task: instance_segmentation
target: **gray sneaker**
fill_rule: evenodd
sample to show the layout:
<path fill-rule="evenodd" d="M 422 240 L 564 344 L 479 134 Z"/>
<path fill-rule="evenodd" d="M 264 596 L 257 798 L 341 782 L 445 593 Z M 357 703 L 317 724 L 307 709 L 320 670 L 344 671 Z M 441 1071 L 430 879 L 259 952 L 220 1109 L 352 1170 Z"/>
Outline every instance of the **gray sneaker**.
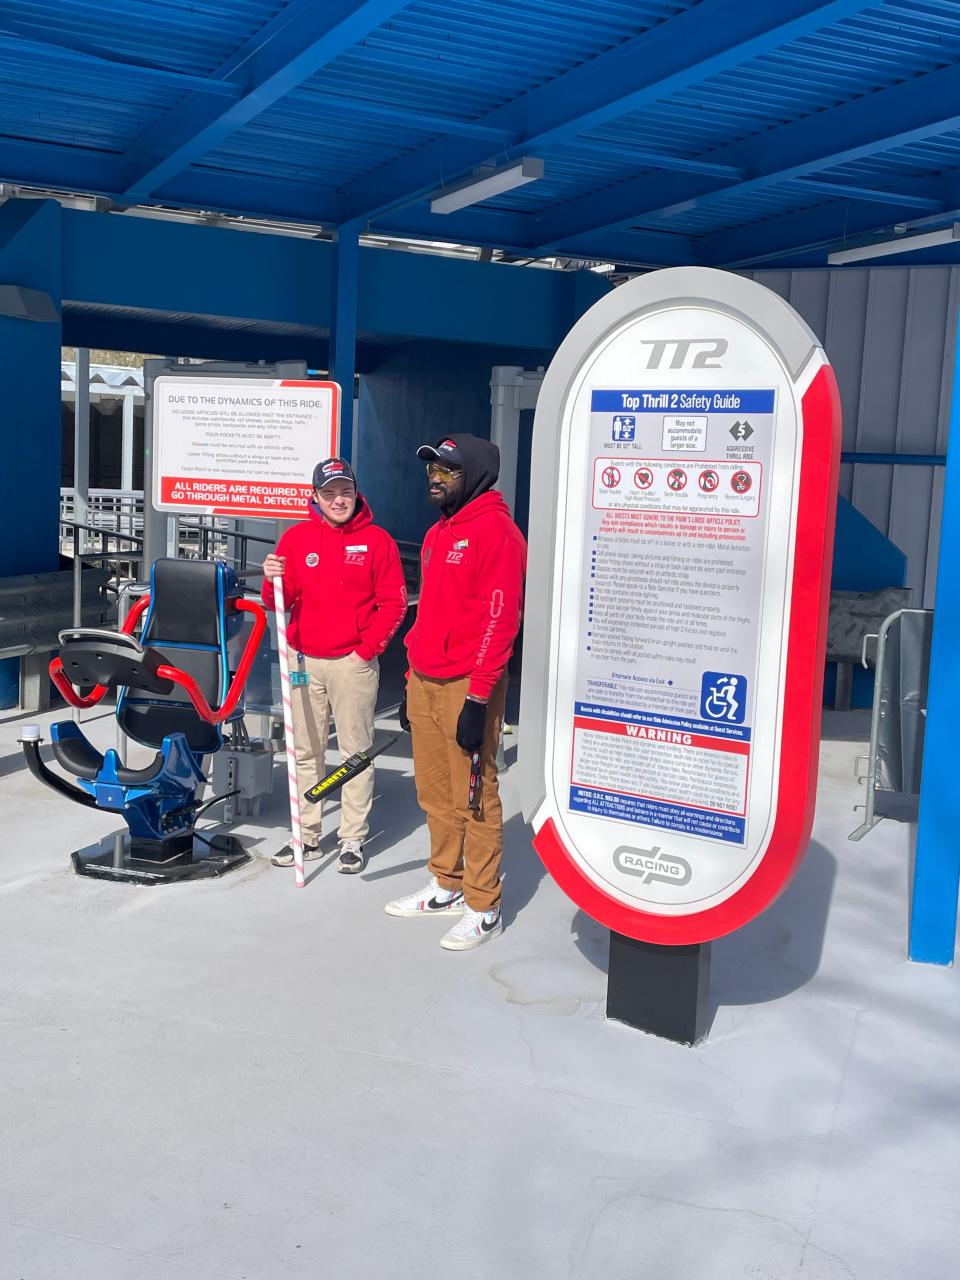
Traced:
<path fill-rule="evenodd" d="M 341 843 L 338 861 L 338 871 L 345 874 L 356 874 L 363 870 L 365 863 L 365 858 L 362 841 L 358 839 L 345 839 Z"/>
<path fill-rule="evenodd" d="M 288 844 L 275 855 L 271 859 L 272 864 L 279 867 L 294 867 L 294 856 L 292 844 Z M 304 862 L 318 860 L 322 855 L 318 845 L 303 843 L 303 856 Z"/>

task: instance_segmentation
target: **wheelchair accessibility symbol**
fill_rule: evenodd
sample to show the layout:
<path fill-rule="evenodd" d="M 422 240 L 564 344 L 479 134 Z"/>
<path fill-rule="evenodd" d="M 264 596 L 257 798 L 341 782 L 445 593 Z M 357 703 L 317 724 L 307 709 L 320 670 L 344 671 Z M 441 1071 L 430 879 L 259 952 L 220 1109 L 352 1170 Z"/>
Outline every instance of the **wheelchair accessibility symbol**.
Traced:
<path fill-rule="evenodd" d="M 703 673 L 701 689 L 701 714 L 704 718 L 719 722 L 734 724 L 744 723 L 748 679 L 741 675 L 708 671 Z"/>

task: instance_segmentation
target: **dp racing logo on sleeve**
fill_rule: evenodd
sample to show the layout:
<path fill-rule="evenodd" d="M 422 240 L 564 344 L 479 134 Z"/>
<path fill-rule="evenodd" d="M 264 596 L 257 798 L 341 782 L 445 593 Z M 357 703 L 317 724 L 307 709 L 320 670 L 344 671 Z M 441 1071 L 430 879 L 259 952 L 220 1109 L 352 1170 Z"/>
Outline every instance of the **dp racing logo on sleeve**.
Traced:
<path fill-rule="evenodd" d="M 677 856 L 664 853 L 658 846 L 645 850 L 620 845 L 613 853 L 614 863 L 619 870 L 627 874 L 641 877 L 645 885 L 656 881 L 681 886 L 685 885 L 692 879 L 692 868 L 687 861 Z"/>

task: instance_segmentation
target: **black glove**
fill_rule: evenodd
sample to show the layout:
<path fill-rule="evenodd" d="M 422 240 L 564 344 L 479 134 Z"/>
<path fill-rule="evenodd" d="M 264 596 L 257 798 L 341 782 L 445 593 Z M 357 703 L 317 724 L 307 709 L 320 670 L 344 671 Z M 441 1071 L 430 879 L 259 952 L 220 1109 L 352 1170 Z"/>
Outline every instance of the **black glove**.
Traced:
<path fill-rule="evenodd" d="M 484 736 L 485 720 L 487 708 L 487 704 L 466 698 L 457 723 L 456 740 L 461 749 L 472 754 L 481 748 Z"/>
<path fill-rule="evenodd" d="M 407 713 L 407 695 L 405 690 L 398 708 L 398 717 L 401 730 L 407 732 L 411 731 L 410 722 Z"/>

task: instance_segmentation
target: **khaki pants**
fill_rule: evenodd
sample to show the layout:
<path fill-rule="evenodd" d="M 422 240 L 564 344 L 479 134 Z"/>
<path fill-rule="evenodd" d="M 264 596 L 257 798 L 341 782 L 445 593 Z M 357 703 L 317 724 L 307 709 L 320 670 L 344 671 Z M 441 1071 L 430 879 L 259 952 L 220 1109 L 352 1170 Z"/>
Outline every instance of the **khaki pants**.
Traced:
<path fill-rule="evenodd" d="M 330 659 L 304 657 L 304 669 L 310 676 L 309 684 L 291 687 L 298 776 L 301 798 L 301 822 L 304 844 L 319 844 L 321 833 L 322 802 L 315 805 L 303 799 L 303 793 L 328 772 L 325 761 L 330 713 L 334 718 L 341 761 L 357 751 L 368 750 L 373 743 L 375 706 L 379 680 L 379 659 L 361 663 L 346 657 Z M 374 772 L 371 766 L 341 788 L 341 818 L 338 833 L 340 839 L 364 839 L 369 829 L 368 819 L 374 792 Z M 291 674 L 299 670 L 296 652 L 289 656 Z"/>
<path fill-rule="evenodd" d="M 502 846 L 502 810 L 499 794 L 496 757 L 504 711 L 506 679 L 497 686 L 488 703 L 481 759 L 481 797 L 478 811 L 468 809 L 470 756 L 456 744 L 456 726 L 469 685 L 469 678 L 438 680 L 410 672 L 407 689 L 407 711 L 411 726 L 417 799 L 426 816 L 431 845 L 429 869 L 443 888 L 463 890 L 467 905 L 475 911 L 488 911 L 499 905 Z"/>

